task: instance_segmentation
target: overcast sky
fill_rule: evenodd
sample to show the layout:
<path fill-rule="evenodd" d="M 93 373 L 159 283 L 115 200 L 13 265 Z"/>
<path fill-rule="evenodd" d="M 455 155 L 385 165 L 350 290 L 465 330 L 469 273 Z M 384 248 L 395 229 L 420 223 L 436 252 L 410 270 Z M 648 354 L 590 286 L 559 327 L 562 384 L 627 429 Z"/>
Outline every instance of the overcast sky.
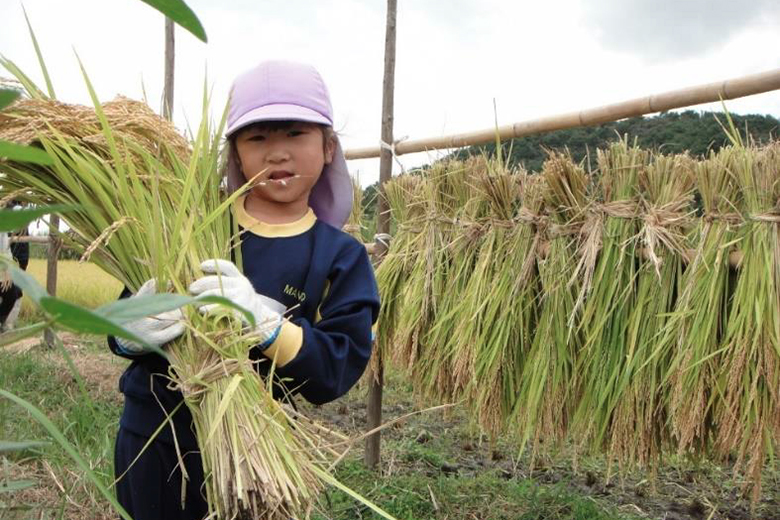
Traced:
<path fill-rule="evenodd" d="M 395 118 L 395 137 L 412 139 L 492 127 L 496 117 L 500 125 L 610 103 L 692 85 L 780 68 L 780 3 L 776 0 L 552 0 L 530 2 L 490 0 L 398 0 Z M 331 91 L 336 120 L 345 148 L 375 145 L 379 142 L 386 1 L 380 0 L 188 0 L 205 27 L 210 42 L 204 45 L 179 27 L 176 33 L 175 123 L 181 128 L 198 122 L 205 73 L 214 91 L 214 110 L 223 108 L 232 78 L 263 59 L 282 58 L 310 62 L 319 69 Z M 141 99 L 143 84 L 150 104 L 157 111 L 161 104 L 164 40 L 162 15 L 138 0 L 24 0 L 24 4 L 48 64 L 59 100 L 85 104 L 90 103 L 73 52 L 78 52 L 102 100 L 106 101 L 118 94 Z M 0 52 L 37 80 L 41 78 L 20 3 L 5 0 L 0 21 Z M 728 102 L 729 109 L 736 113 L 768 113 L 780 118 L 779 91 Z M 352 173 L 359 172 L 364 186 L 378 179 L 378 160 L 351 161 Z M 400 157 L 402 166 L 408 168 L 430 160 L 424 153 Z"/>

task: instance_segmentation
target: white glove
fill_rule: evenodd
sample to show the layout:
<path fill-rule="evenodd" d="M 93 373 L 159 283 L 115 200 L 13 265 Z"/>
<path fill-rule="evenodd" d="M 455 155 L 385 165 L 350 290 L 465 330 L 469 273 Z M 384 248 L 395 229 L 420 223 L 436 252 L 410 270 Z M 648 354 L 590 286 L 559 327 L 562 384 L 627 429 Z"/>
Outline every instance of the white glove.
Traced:
<path fill-rule="evenodd" d="M 143 318 L 123 325 L 123 327 L 148 343 L 160 347 L 176 338 L 184 333 L 185 327 L 183 322 L 184 316 L 180 309 L 171 310 L 157 315 Z M 121 348 L 132 354 L 140 354 L 150 352 L 144 346 L 130 340 L 122 338 L 115 338 Z M 145 282 L 130 299 L 139 297 L 152 295 L 156 293 L 156 281 L 152 279 Z"/>
<path fill-rule="evenodd" d="M 190 285 L 189 290 L 194 296 L 222 296 L 251 312 L 255 319 L 256 325 L 254 332 L 261 338 L 261 348 L 269 346 L 278 334 L 283 320 L 282 315 L 285 311 L 284 305 L 270 298 L 256 293 L 249 279 L 244 276 L 232 262 L 220 259 L 212 259 L 202 262 L 201 267 L 202 272 L 214 274 L 200 278 Z M 208 304 L 200 307 L 200 311 L 204 313 L 210 313 L 219 308 L 225 308 L 217 304 Z M 244 314 L 234 310 L 233 313 L 248 325 L 246 318 Z"/>

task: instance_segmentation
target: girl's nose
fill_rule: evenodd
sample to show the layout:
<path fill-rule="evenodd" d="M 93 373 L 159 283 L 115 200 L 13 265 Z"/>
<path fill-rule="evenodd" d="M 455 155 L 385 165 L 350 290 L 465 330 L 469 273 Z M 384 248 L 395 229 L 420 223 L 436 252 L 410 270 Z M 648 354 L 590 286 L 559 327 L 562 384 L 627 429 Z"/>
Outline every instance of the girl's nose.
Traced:
<path fill-rule="evenodd" d="M 290 158 L 289 152 L 285 146 L 279 145 L 274 145 L 269 152 L 267 158 L 269 162 L 275 163 L 284 162 Z"/>

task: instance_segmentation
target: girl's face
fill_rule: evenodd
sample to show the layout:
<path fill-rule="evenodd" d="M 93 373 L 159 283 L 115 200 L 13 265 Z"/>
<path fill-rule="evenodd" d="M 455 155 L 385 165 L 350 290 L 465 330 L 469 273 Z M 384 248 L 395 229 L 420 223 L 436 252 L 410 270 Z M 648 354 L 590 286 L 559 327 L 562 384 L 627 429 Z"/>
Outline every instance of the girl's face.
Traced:
<path fill-rule="evenodd" d="M 237 134 L 235 138 L 235 148 L 244 177 L 253 184 L 252 193 L 262 199 L 280 203 L 290 203 L 300 201 L 304 196 L 307 201 L 309 194 L 322 172 L 324 166 L 332 161 L 335 145 L 334 139 L 324 139 L 322 128 L 317 124 L 302 122 L 290 122 L 277 125 L 251 125 Z"/>

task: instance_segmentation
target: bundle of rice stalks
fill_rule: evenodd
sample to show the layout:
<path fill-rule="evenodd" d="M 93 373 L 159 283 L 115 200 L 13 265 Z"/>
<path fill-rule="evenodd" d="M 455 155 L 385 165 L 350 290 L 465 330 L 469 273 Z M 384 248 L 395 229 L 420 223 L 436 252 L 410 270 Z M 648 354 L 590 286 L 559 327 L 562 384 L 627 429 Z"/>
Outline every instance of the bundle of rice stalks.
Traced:
<path fill-rule="evenodd" d="M 358 240 L 363 241 L 364 218 L 363 197 L 363 191 L 358 177 L 349 177 L 352 183 L 353 199 L 351 212 L 343 230 Z"/>
<path fill-rule="evenodd" d="M 646 168 L 649 154 L 635 146 L 629 146 L 625 139 L 614 144 L 607 150 L 598 152 L 598 164 L 603 201 L 592 205 L 583 229 L 588 238 L 582 242 L 581 259 L 594 259 L 594 250 L 600 250 L 596 262 L 586 266 L 581 295 L 588 291 L 583 308 L 580 327 L 584 335 L 584 341 L 577 365 L 579 403 L 573 419 L 572 427 L 581 443 L 591 442 L 593 448 L 600 450 L 612 421 L 614 392 L 627 354 L 627 338 L 629 319 L 635 300 L 635 288 L 638 221 L 639 212 L 637 195 L 639 174 Z"/>
<path fill-rule="evenodd" d="M 536 230 L 542 205 L 543 178 L 520 172 L 511 176 L 507 173 L 494 178 L 488 178 L 485 187 L 493 212 L 489 232 L 493 241 L 491 249 L 481 252 L 480 260 L 473 277 L 484 277 L 482 290 L 473 301 L 475 321 L 472 335 L 468 337 L 474 350 L 473 385 L 474 404 L 480 424 L 494 438 L 506 427 L 510 413 L 514 409 L 521 386 L 521 376 L 525 359 L 532 343 L 536 318 L 536 303 L 539 289 L 536 265 L 537 248 L 541 242 Z"/>
<path fill-rule="evenodd" d="M 569 155 L 554 153 L 545 161 L 542 173 L 545 179 L 544 203 L 548 221 L 538 231 L 547 244 L 545 254 L 537 254 L 537 264 L 541 287 L 539 295 L 539 313 L 531 346 L 524 364 L 520 387 L 514 412 L 522 447 L 532 441 L 534 454 L 543 441 L 547 451 L 558 445 L 565 439 L 575 400 L 571 386 L 574 376 L 574 364 L 581 345 L 581 336 L 574 326 L 579 320 L 570 318 L 575 311 L 575 296 L 578 291 L 578 279 L 572 279 L 576 266 L 577 237 L 584 222 L 588 180 L 583 168 L 573 163 Z"/>
<path fill-rule="evenodd" d="M 90 117 L 84 116 L 86 109 L 79 109 L 61 120 L 52 119 L 35 134 L 34 142 L 39 143 L 55 161 L 51 168 L 6 162 L 0 165 L 4 185 L 25 189 L 29 202 L 75 204 L 79 207 L 63 216 L 85 250 L 93 251 L 91 259 L 134 291 L 147 279 L 156 278 L 158 287 L 170 287 L 181 294 L 200 273 L 199 263 L 206 258 L 225 258 L 235 243 L 235 230 L 230 227 L 229 209 L 241 191 L 226 199 L 220 189 L 219 147 L 225 116 L 214 129 L 209 119 L 208 100 L 204 95 L 202 122 L 184 161 L 172 144 L 171 128 L 159 118 L 149 124 L 148 109 L 142 109 L 137 118 L 133 115 L 138 103 L 123 104 L 128 119 L 139 126 L 115 129 L 86 79 L 95 107 Z M 181 390 L 194 422 L 206 477 L 205 488 L 211 515 L 220 518 L 240 517 L 278 519 L 307 516 L 325 482 L 339 485 L 329 473 L 336 453 L 330 446 L 344 439 L 327 433 L 325 429 L 288 413 L 271 395 L 272 376 L 263 382 L 248 354 L 259 338 L 245 332 L 240 320 L 227 311 L 222 317 L 205 317 L 193 309 L 185 309 L 187 332 L 168 347 L 170 387 Z M 20 114 L 13 105 L 9 110 L 12 119 L 19 122 L 28 112 L 25 104 Z M 65 105 L 52 102 L 50 113 L 65 110 Z M 140 134 L 153 141 L 153 146 L 137 138 Z M 101 139 L 94 138 L 96 119 Z M 46 113 L 44 101 L 35 105 Z"/>
<path fill-rule="evenodd" d="M 424 337 L 437 315 L 441 297 L 445 294 L 450 280 L 450 246 L 456 225 L 455 218 L 464 189 L 467 173 L 462 163 L 435 164 L 426 174 L 421 202 L 425 207 L 423 220 L 409 223 L 417 228 L 417 239 L 408 252 L 417 259 L 410 264 L 411 268 L 400 294 L 400 311 L 396 325 L 393 355 L 394 362 L 411 369 L 420 370 L 421 366 L 417 361 L 423 359 L 425 346 Z"/>
<path fill-rule="evenodd" d="M 693 241 L 697 247 L 683 275 L 680 295 L 656 345 L 659 359 L 671 355 L 671 363 L 668 370 L 667 406 L 679 452 L 693 451 L 705 454 L 712 438 L 713 428 L 712 406 L 717 393 L 716 376 L 723 359 L 721 347 L 726 324 L 730 292 L 729 254 L 735 245 L 742 225 L 742 218 L 738 210 L 741 205 L 740 191 L 729 165 L 733 149 L 724 149 L 695 165 L 696 182 L 703 209 L 703 215 L 698 224 Z"/>
<path fill-rule="evenodd" d="M 715 407 L 715 421 L 717 425 L 716 447 L 724 457 L 732 453 L 736 455 L 736 470 L 744 469 L 752 481 L 754 501 L 760 497 L 761 470 L 766 459 L 775 450 L 773 445 L 780 436 L 780 144 L 759 151 L 738 144 L 729 151 L 728 169 L 733 173 L 744 200 L 745 222 L 739 245 L 742 255 L 735 288 L 716 373 L 717 403 Z"/>
<path fill-rule="evenodd" d="M 68 138 L 77 139 L 81 144 L 104 157 L 110 157 L 111 146 L 117 146 L 119 151 L 135 157 L 137 167 L 144 168 L 143 157 L 131 148 L 123 148 L 126 139 L 150 153 L 171 167 L 167 154 L 174 153 L 180 162 L 186 163 L 190 155 L 190 145 L 171 123 L 157 116 L 145 103 L 120 96 L 111 101 L 101 105 L 101 112 L 117 137 L 113 145 L 107 141 L 97 112 L 91 107 L 64 103 L 40 96 L 32 99 L 20 99 L 13 105 L 13 109 L 0 112 L 0 139 L 26 145 L 37 143 L 39 134 L 47 134 L 51 126 Z"/>
<path fill-rule="evenodd" d="M 372 364 L 378 359 L 391 359 L 401 300 L 401 293 L 412 266 L 417 258 L 417 245 L 419 241 L 419 226 L 424 217 L 425 207 L 421 199 L 425 181 L 420 175 L 403 175 L 392 179 L 384 185 L 385 196 L 397 231 L 389 245 L 389 249 L 376 270 L 376 279 L 381 295 L 381 305 L 377 325 L 377 338 L 372 356 Z"/>
<path fill-rule="evenodd" d="M 424 339 L 426 347 L 425 355 L 414 368 L 415 380 L 419 382 L 423 394 L 440 401 L 456 401 L 462 399 L 472 376 L 470 365 L 464 358 L 473 355 L 474 344 L 464 343 L 464 337 L 457 336 L 463 331 L 465 318 L 465 333 L 469 333 L 472 327 L 480 326 L 472 317 L 475 307 L 472 285 L 477 259 L 488 241 L 484 219 L 488 211 L 488 203 L 479 185 L 495 168 L 495 164 L 485 156 L 470 157 L 463 165 L 452 164 L 461 168 L 466 177 L 460 176 L 456 200 L 454 201 L 455 213 L 447 247 L 448 257 L 446 267 L 448 282 L 445 290 L 439 295 L 436 315 Z"/>
<path fill-rule="evenodd" d="M 678 293 L 688 244 L 686 238 L 692 225 L 693 171 L 691 159 L 685 156 L 669 156 L 657 155 L 646 169 L 639 172 L 639 184 L 642 203 L 642 220 L 640 224 L 638 267 L 635 296 L 628 323 L 624 354 L 620 368 L 612 374 L 613 392 L 605 404 L 612 412 L 609 434 L 609 454 L 623 465 L 656 463 L 660 455 L 662 441 L 669 439 L 664 380 L 669 371 L 670 357 L 667 353 L 660 357 L 655 349 L 659 332 L 665 326 Z"/>

